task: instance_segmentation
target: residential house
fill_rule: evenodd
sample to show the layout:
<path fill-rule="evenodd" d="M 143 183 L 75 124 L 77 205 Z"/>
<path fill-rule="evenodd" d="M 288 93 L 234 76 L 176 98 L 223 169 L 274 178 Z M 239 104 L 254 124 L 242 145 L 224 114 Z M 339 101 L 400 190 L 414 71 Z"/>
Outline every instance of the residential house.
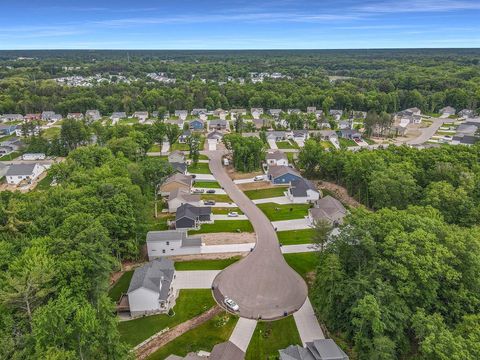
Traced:
<path fill-rule="evenodd" d="M 470 109 L 463 109 L 457 114 L 461 117 L 466 118 L 474 118 L 475 116 L 475 111 Z"/>
<path fill-rule="evenodd" d="M 268 131 L 267 133 L 266 131 L 266 136 L 267 140 L 273 140 L 277 142 L 278 141 L 283 141 L 287 139 L 287 135 L 285 131 Z"/>
<path fill-rule="evenodd" d="M 343 223 L 343 219 L 346 215 L 347 211 L 340 201 L 328 195 L 316 201 L 314 208 L 310 208 L 308 216 L 310 223 L 313 224 L 318 221 L 322 220 L 326 220 L 334 226 L 336 226 Z"/>
<path fill-rule="evenodd" d="M 421 114 L 421 110 L 419 108 L 415 107 L 412 107 L 414 108 L 410 108 L 403 111 L 407 112 L 410 113 L 410 114 L 420 116 Z"/>
<path fill-rule="evenodd" d="M 228 114 L 227 111 L 224 110 L 220 108 L 218 109 L 216 109 L 213 113 L 214 116 L 218 117 L 222 120 L 226 120 L 227 114 Z"/>
<path fill-rule="evenodd" d="M 83 120 L 84 116 L 82 113 L 75 112 L 77 113 L 68 113 L 67 115 L 67 119 L 79 120 Z"/>
<path fill-rule="evenodd" d="M 221 142 L 223 138 L 223 134 L 220 132 L 216 130 L 207 135 L 208 148 L 209 150 L 214 151 L 217 149 L 217 144 Z"/>
<path fill-rule="evenodd" d="M 287 109 L 287 113 L 290 114 L 296 114 L 298 115 L 302 113 L 300 109 Z"/>
<path fill-rule="evenodd" d="M 270 166 L 267 173 L 268 179 L 275 185 L 282 185 L 289 184 L 296 180 L 300 180 L 302 178 L 300 174 L 292 168 L 288 166 Z"/>
<path fill-rule="evenodd" d="M 349 358 L 345 352 L 341 349 L 338 346 L 332 339 L 320 339 L 310 342 L 306 342 L 305 347 L 302 347 L 298 345 L 291 345 L 285 349 L 279 350 L 280 360 L 349 360 Z"/>
<path fill-rule="evenodd" d="M 351 121 L 345 120 L 347 121 L 340 121 L 338 124 L 339 129 L 342 130 L 351 129 L 352 125 Z"/>
<path fill-rule="evenodd" d="M 168 162 L 171 163 L 185 163 L 186 159 L 185 155 L 182 151 L 176 150 L 175 150 L 168 155 Z"/>
<path fill-rule="evenodd" d="M 314 113 L 312 114 L 316 113 L 317 109 L 315 106 L 310 106 L 309 108 L 308 106 L 306 110 L 307 114 Z"/>
<path fill-rule="evenodd" d="M 294 141 L 305 141 L 309 138 L 309 134 L 308 130 L 293 130 L 292 133 L 292 137 Z"/>
<path fill-rule="evenodd" d="M 188 115 L 188 111 L 186 110 L 175 110 L 174 115 L 180 119 L 184 121 L 185 121 Z"/>
<path fill-rule="evenodd" d="M 86 120 L 91 121 L 96 121 L 100 119 L 101 119 L 101 115 L 99 111 L 97 110 L 87 110 L 85 114 L 85 116 Z"/>
<path fill-rule="evenodd" d="M 22 156 L 22 160 L 27 161 L 43 160 L 46 159 L 46 155 L 43 153 L 24 153 Z"/>
<path fill-rule="evenodd" d="M 171 355 L 164 360 L 245 360 L 245 353 L 237 346 L 228 340 L 227 342 L 216 344 L 209 355 L 204 353 L 197 353 L 199 354 L 193 352 L 189 353 L 184 357 L 177 356 L 175 355 Z"/>
<path fill-rule="evenodd" d="M 231 115 L 237 116 L 236 115 L 246 116 L 247 114 L 247 110 L 242 108 L 238 109 L 231 109 L 230 111 Z"/>
<path fill-rule="evenodd" d="M 333 117 L 335 121 L 340 121 L 341 118 L 343 114 L 343 110 L 333 110 L 333 109 L 329 111 L 329 115 Z"/>
<path fill-rule="evenodd" d="M 6 125 L 0 124 L 0 136 L 7 136 L 15 134 L 16 132 L 17 125 Z"/>
<path fill-rule="evenodd" d="M 127 114 L 124 112 L 113 112 L 111 116 L 112 123 L 115 124 L 121 120 L 122 119 L 127 118 Z"/>
<path fill-rule="evenodd" d="M 271 121 L 272 120 L 263 118 L 257 119 L 254 118 L 252 121 L 255 126 L 256 130 L 260 130 L 264 128 L 270 128 L 271 126 Z"/>
<path fill-rule="evenodd" d="M 148 121 L 149 113 L 146 111 L 137 111 L 133 113 L 132 117 L 138 119 L 140 123 L 144 123 L 147 119 Z"/>
<path fill-rule="evenodd" d="M 454 145 L 463 145 L 470 146 L 474 145 L 478 142 L 480 141 L 480 137 L 473 135 L 456 135 L 454 136 L 453 136 L 451 144 Z"/>
<path fill-rule="evenodd" d="M 41 120 L 41 114 L 39 113 L 35 113 L 37 114 L 27 114 L 24 116 L 24 120 L 27 121 L 36 121 Z"/>
<path fill-rule="evenodd" d="M 357 120 L 361 120 L 366 119 L 367 115 L 367 112 L 363 111 L 352 111 L 351 114 L 351 119 Z"/>
<path fill-rule="evenodd" d="M 184 255 L 199 254 L 201 249 L 202 243 L 201 237 L 189 237 L 186 230 L 169 230 L 165 231 L 151 231 L 147 233 L 146 241 L 148 258 L 150 260 L 168 256 Z"/>
<path fill-rule="evenodd" d="M 8 155 L 16 151 L 21 150 L 24 146 L 24 144 L 19 138 L 15 137 L 4 141 L 0 142 L 0 156 Z"/>
<path fill-rule="evenodd" d="M 324 114 L 323 115 L 323 110 L 316 110 L 315 113 L 316 119 L 318 119 L 322 118 Z"/>
<path fill-rule="evenodd" d="M 290 186 L 286 194 L 292 203 L 312 203 L 319 200 L 320 194 L 316 188 L 313 183 L 303 178 L 291 182 Z"/>
<path fill-rule="evenodd" d="M 184 120 L 180 119 L 168 119 L 163 122 L 166 124 L 170 124 L 178 126 L 179 128 L 183 130 L 184 126 Z"/>
<path fill-rule="evenodd" d="M 193 116 L 200 116 L 198 115 L 203 114 L 207 113 L 207 109 L 203 108 L 200 108 L 196 109 L 192 109 L 191 114 Z"/>
<path fill-rule="evenodd" d="M 227 121 L 226 120 L 216 119 L 214 120 L 210 120 L 208 124 L 208 129 L 211 130 L 226 130 L 227 125 Z"/>
<path fill-rule="evenodd" d="M 23 181 L 27 181 L 30 182 L 34 180 L 39 176 L 45 171 L 45 167 L 37 163 L 32 164 L 14 164 L 10 166 L 5 176 L 6 176 L 7 183 L 13 185 L 17 185 Z"/>
<path fill-rule="evenodd" d="M 195 131 L 202 131 L 204 128 L 204 121 L 203 121 L 199 119 L 194 119 L 196 120 L 190 121 L 189 125 L 189 129 Z"/>
<path fill-rule="evenodd" d="M 32 136 L 36 136 L 38 135 L 40 131 L 40 127 L 34 123 L 29 123 L 31 124 L 25 124 L 26 126 L 19 125 L 16 127 L 15 132 L 16 136 L 23 137 Z"/>
<path fill-rule="evenodd" d="M 19 114 L 4 114 L 0 116 L 0 122 L 21 121 L 25 120 L 24 119 L 23 115 Z"/>
<path fill-rule="evenodd" d="M 175 225 L 175 229 L 198 229 L 202 223 L 206 223 L 211 222 L 211 207 L 200 206 L 196 206 L 185 203 L 178 207 L 176 212 Z"/>
<path fill-rule="evenodd" d="M 188 170 L 187 164 L 185 163 L 175 162 L 170 163 L 170 164 L 175 172 L 185 175 L 187 174 Z"/>
<path fill-rule="evenodd" d="M 251 116 L 252 114 L 253 119 L 259 119 L 261 115 L 265 114 L 264 113 L 264 109 L 262 108 L 251 108 L 250 110 Z"/>
<path fill-rule="evenodd" d="M 338 140 L 338 134 L 333 130 L 321 130 L 315 133 L 316 135 L 317 133 L 321 140 L 328 141 L 332 140 L 333 139 Z"/>
<path fill-rule="evenodd" d="M 268 152 L 266 155 L 266 162 L 269 167 L 272 166 L 287 166 L 289 165 L 288 160 L 288 158 L 284 152 L 277 150 L 272 152 Z"/>
<path fill-rule="evenodd" d="M 54 111 L 43 111 L 41 115 L 41 119 L 45 121 L 51 121 L 52 117 L 56 114 L 55 113 Z"/>
<path fill-rule="evenodd" d="M 445 107 L 440 110 L 440 114 L 441 114 L 448 117 L 448 116 L 455 115 L 456 113 L 456 109 L 450 106 L 446 106 L 448 107 Z"/>
<path fill-rule="evenodd" d="M 349 139 L 353 140 L 356 139 L 361 139 L 361 134 L 355 130 L 349 129 L 345 129 L 339 131 L 341 137 L 345 139 Z"/>
<path fill-rule="evenodd" d="M 172 191 L 178 189 L 182 189 L 189 192 L 191 188 L 193 180 L 192 176 L 176 173 L 166 179 L 164 183 L 159 187 L 159 193 L 163 196 L 168 195 Z"/>
<path fill-rule="evenodd" d="M 63 118 L 61 114 L 55 114 L 51 116 L 49 121 L 51 122 L 49 123 L 52 123 L 62 120 Z"/>
<path fill-rule="evenodd" d="M 266 112 L 270 115 L 274 117 L 279 117 L 282 112 L 283 112 L 282 109 L 270 109 Z"/>
<path fill-rule="evenodd" d="M 185 130 L 179 137 L 177 141 L 178 143 L 182 144 L 187 143 L 189 137 L 191 136 L 192 132 L 189 130 Z"/>
<path fill-rule="evenodd" d="M 167 313 L 170 307 L 170 301 L 174 295 L 172 289 L 172 283 L 175 277 L 175 271 L 173 261 L 166 258 L 160 258 L 152 261 L 140 267 L 135 269 L 127 292 L 128 302 L 131 316 L 135 317 L 159 313 Z"/>
<path fill-rule="evenodd" d="M 184 204 L 189 204 L 195 206 L 201 206 L 201 200 L 200 195 L 191 194 L 190 191 L 183 189 L 178 188 L 170 192 L 167 200 L 168 206 L 168 211 L 171 213 L 175 213 L 180 206 Z"/>

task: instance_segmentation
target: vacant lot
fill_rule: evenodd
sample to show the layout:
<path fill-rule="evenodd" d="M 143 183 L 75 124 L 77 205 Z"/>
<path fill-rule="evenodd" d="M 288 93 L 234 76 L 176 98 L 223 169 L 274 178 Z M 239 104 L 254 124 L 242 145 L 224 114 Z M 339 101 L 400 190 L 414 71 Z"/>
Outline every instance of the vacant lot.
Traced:
<path fill-rule="evenodd" d="M 245 191 L 259 189 L 265 189 L 272 188 L 273 186 L 270 181 L 256 181 L 252 182 L 240 184 L 236 185 L 238 186 L 240 190 Z"/>
<path fill-rule="evenodd" d="M 276 232 L 280 243 L 284 245 L 290 245 L 305 244 L 312 243 L 312 238 L 314 233 L 314 229 L 304 229 L 300 230 L 295 230 Z"/>
<path fill-rule="evenodd" d="M 175 269 L 179 271 L 204 270 L 221 270 L 225 268 L 239 260 L 240 260 L 241 256 L 232 257 L 227 259 L 209 260 L 196 260 L 180 262 L 175 262 Z"/>
<path fill-rule="evenodd" d="M 278 350 L 283 349 L 291 345 L 301 345 L 301 340 L 293 316 L 288 317 L 274 322 L 258 322 L 247 350 L 245 360 L 274 359 L 278 358 Z"/>
<path fill-rule="evenodd" d="M 261 189 L 244 191 L 245 195 L 252 200 L 284 196 L 284 192 L 286 192 L 288 188 L 289 187 L 283 186 L 277 186 L 273 187 L 272 185 L 272 187 Z"/>
<path fill-rule="evenodd" d="M 119 329 L 122 339 L 132 347 L 140 343 L 163 329 L 167 327 L 171 328 L 204 312 L 215 305 L 210 289 L 186 289 L 180 290 L 180 294 L 176 301 L 176 304 L 174 308 L 175 314 L 173 317 L 166 314 L 149 316 L 119 323 Z"/>
<path fill-rule="evenodd" d="M 300 219 L 304 217 L 308 214 L 309 204 L 295 204 L 281 205 L 273 203 L 267 203 L 263 204 L 259 204 L 257 205 L 265 214 L 271 221 L 278 221 L 296 219 Z"/>
<path fill-rule="evenodd" d="M 230 220 L 232 221 L 224 220 L 218 220 L 211 224 L 202 224 L 200 230 L 193 231 L 189 231 L 189 234 L 193 235 L 194 234 L 208 233 L 227 232 L 253 232 L 253 228 L 251 224 L 248 220 Z"/>
<path fill-rule="evenodd" d="M 202 242 L 207 245 L 215 245 L 236 244 L 251 243 L 255 243 L 257 239 L 255 233 L 249 232 L 236 233 L 228 232 L 226 233 L 205 233 L 201 235 Z"/>

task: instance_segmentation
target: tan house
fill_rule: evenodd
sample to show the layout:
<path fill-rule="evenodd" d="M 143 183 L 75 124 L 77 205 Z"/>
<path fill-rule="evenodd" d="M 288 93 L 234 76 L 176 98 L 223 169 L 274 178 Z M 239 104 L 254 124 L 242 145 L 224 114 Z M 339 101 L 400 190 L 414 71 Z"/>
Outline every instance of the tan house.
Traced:
<path fill-rule="evenodd" d="M 160 186 L 159 190 L 159 194 L 163 196 L 167 195 L 171 192 L 178 189 L 182 189 L 186 191 L 190 192 L 193 180 L 192 176 L 184 175 L 185 174 L 176 173 L 165 180 L 165 182 Z"/>

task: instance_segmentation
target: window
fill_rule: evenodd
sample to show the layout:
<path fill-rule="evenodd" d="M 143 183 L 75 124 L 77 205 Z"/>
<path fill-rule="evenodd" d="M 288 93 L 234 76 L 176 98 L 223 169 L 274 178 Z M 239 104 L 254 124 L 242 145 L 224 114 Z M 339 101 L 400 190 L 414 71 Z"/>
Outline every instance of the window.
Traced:
<path fill-rule="evenodd" d="M 164 248 L 162 251 L 162 253 L 165 253 L 166 252 Z"/>
<path fill-rule="evenodd" d="M 167 247 L 170 243 L 168 240 L 166 243 Z"/>

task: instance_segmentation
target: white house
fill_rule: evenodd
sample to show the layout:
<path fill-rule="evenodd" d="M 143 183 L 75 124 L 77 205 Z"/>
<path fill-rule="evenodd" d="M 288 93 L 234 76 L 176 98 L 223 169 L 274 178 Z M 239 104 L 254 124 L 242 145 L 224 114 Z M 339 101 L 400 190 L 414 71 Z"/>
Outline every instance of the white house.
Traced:
<path fill-rule="evenodd" d="M 154 259 L 166 256 L 183 255 L 199 254 L 201 250 L 202 241 L 200 237 L 189 237 L 186 230 L 168 230 L 166 231 L 151 231 L 147 233 L 147 251 L 149 259 Z"/>
<path fill-rule="evenodd" d="M 172 283 L 175 277 L 175 272 L 173 263 L 170 259 L 163 258 L 156 259 L 135 270 L 130 283 L 127 293 L 130 312 L 131 316 L 135 317 L 152 314 L 168 312 L 172 299 L 174 295 L 172 289 Z"/>
<path fill-rule="evenodd" d="M 8 184 L 17 185 L 24 180 L 31 181 L 35 179 L 39 176 L 45 171 L 45 167 L 37 163 L 32 164 L 15 164 L 11 165 L 6 174 L 6 179 Z"/>
<path fill-rule="evenodd" d="M 292 203 L 312 203 L 318 200 L 320 196 L 319 192 L 311 182 L 302 178 L 292 182 L 286 194 Z"/>
<path fill-rule="evenodd" d="M 283 151 L 276 151 L 267 153 L 266 156 L 266 161 L 268 166 L 288 166 L 288 159 L 285 153 L 281 152 Z"/>
<path fill-rule="evenodd" d="M 144 123 L 148 118 L 149 117 L 149 113 L 146 111 L 136 111 L 132 116 L 133 118 L 137 118 L 138 119 L 140 123 Z"/>
<path fill-rule="evenodd" d="M 456 109 L 450 106 L 446 106 L 448 107 L 445 107 L 440 110 L 440 114 L 441 114 L 448 117 L 448 116 L 455 115 L 456 113 Z"/>
<path fill-rule="evenodd" d="M 30 161 L 37 160 L 44 160 L 46 157 L 47 156 L 43 153 L 26 153 L 22 155 L 22 160 Z"/>

